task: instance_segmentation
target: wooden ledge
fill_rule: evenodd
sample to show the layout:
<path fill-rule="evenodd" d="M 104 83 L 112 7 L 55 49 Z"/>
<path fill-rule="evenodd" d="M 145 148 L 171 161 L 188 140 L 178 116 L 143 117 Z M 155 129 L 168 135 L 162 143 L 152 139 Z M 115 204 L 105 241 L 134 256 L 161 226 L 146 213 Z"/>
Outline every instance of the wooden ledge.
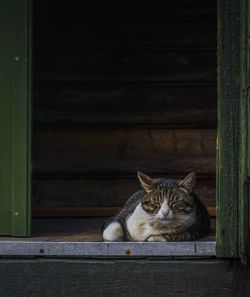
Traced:
<path fill-rule="evenodd" d="M 138 257 L 147 256 L 153 257 L 158 256 L 215 256 L 215 241 L 205 241 L 183 242 L 83 242 L 41 241 L 37 241 L 30 239 L 10 239 L 6 240 L 0 240 L 0 256 L 47 256 L 70 257 L 117 256 L 122 256 L 129 257 L 134 256 Z"/>
<path fill-rule="evenodd" d="M 65 257 L 102 257 L 117 256 L 121 257 L 168 256 L 215 256 L 215 237 L 213 232 L 208 236 L 198 241 L 184 242 L 102 242 L 102 225 L 108 218 L 98 217 L 100 218 L 54 218 L 34 219 L 32 222 L 32 236 L 29 238 L 22 238 L 4 237 L 0 238 L 0 256 L 16 256 L 21 257 L 26 256 Z"/>

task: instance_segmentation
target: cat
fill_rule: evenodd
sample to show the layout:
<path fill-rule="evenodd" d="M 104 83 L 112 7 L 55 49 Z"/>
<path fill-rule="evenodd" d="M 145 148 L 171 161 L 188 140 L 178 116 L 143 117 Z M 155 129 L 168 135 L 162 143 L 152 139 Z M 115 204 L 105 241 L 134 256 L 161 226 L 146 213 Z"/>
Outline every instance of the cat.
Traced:
<path fill-rule="evenodd" d="M 196 181 L 196 176 L 194 172 L 190 173 L 183 180 L 156 178 L 152 178 L 138 171 L 137 175 L 143 190 L 134 193 L 128 200 L 120 212 L 109 222 L 104 226 L 103 233 L 103 241 L 187 241 L 199 239 L 209 234 L 210 230 L 210 218 L 207 209 L 193 192 Z"/>

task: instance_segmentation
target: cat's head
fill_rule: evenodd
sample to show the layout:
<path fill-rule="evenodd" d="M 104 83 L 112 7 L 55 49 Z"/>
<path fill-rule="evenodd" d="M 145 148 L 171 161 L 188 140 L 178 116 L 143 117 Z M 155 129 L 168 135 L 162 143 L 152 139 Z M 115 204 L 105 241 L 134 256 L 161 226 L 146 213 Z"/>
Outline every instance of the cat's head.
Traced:
<path fill-rule="evenodd" d="M 188 219 L 194 212 L 194 206 L 193 196 L 189 194 L 191 194 L 195 185 L 196 180 L 196 176 L 194 172 L 187 175 L 184 179 L 180 180 L 158 179 L 152 178 L 138 171 L 138 177 L 141 184 L 145 192 L 144 196 L 142 198 L 141 203 L 142 207 L 152 218 L 152 222 L 164 225 L 173 223 L 175 221 L 184 221 Z"/>

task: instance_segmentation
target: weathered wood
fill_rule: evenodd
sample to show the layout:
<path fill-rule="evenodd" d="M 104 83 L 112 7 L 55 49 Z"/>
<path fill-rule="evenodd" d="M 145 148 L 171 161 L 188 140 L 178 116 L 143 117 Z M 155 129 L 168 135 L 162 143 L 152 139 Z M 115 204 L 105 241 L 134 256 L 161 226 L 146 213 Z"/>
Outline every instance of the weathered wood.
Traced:
<path fill-rule="evenodd" d="M 70 5 L 66 0 L 62 1 L 60 6 L 56 3 L 45 0 L 43 2 L 34 2 L 35 12 L 35 16 L 34 20 L 43 27 L 41 22 L 46 16 L 46 22 L 44 23 L 47 29 L 56 24 L 60 25 L 64 24 L 71 25 L 68 21 L 69 17 L 75 24 L 92 22 L 94 23 L 103 22 L 103 20 L 120 20 L 127 21 L 134 18 L 134 19 L 139 20 L 143 18 L 147 19 L 160 18 L 176 20 L 187 19 L 192 20 L 197 17 L 201 19 L 210 19 L 216 17 L 216 0 L 203 0 L 202 4 L 199 0 L 165 1 L 157 1 L 156 4 L 154 0 L 138 1 L 136 4 L 131 1 L 120 4 L 113 0 L 106 3 L 97 0 L 93 1 L 91 0 L 82 2 L 76 1 Z M 48 10 L 48 5 L 51 8 Z"/>
<path fill-rule="evenodd" d="M 216 58 L 215 54 L 216 42 L 216 4 L 215 0 L 200 2 L 196 0 L 146 2 L 122 5 L 122 9 L 114 2 L 102 4 L 89 1 L 69 3 L 63 0 L 59 6 L 46 0 L 41 3 L 34 3 L 34 106 L 33 177 L 33 204 L 36 211 L 61 212 L 75 215 L 83 211 L 82 207 L 107 207 L 120 206 L 137 188 L 136 181 L 130 182 L 138 169 L 156 176 L 179 176 L 193 170 L 204 177 L 213 179 L 215 174 L 216 106 Z M 213 181 L 205 181 L 197 189 L 206 205 L 214 205 L 214 189 Z"/>
<path fill-rule="evenodd" d="M 170 85 L 171 84 L 158 83 L 148 84 L 144 83 L 138 84 L 107 84 L 103 85 L 95 84 L 57 83 L 49 84 L 36 84 L 34 88 L 34 111 L 44 110 L 61 111 L 66 110 L 91 112 L 112 111 L 161 111 L 163 110 L 176 112 L 181 110 L 185 111 L 189 109 L 207 110 L 216 108 L 216 92 L 215 85 L 199 84 L 200 83 L 189 84 L 181 83 Z"/>
<path fill-rule="evenodd" d="M 34 217 L 110 217 L 116 215 L 121 209 L 121 207 L 78 207 L 46 207 L 41 207 L 37 208 L 33 206 L 32 215 Z M 214 206 L 207 206 L 208 211 L 210 216 L 216 217 L 216 207 Z"/>
<path fill-rule="evenodd" d="M 81 154 L 74 154 L 74 159 L 65 159 L 67 156 L 63 153 L 51 153 L 39 157 L 39 159 L 34 159 L 34 164 L 33 168 L 35 173 L 50 174 L 76 174 L 85 175 L 87 174 L 91 176 L 96 175 L 115 175 L 113 174 L 124 175 L 131 174 L 138 171 L 149 173 L 150 172 L 155 176 L 160 175 L 165 176 L 170 175 L 180 175 L 180 173 L 187 173 L 194 170 L 198 174 L 203 174 L 211 176 L 214 176 L 216 164 L 214 156 L 203 156 L 181 157 L 139 158 L 135 159 L 131 157 L 127 159 L 123 158 L 95 159 L 83 159 Z"/>
<path fill-rule="evenodd" d="M 0 255 L 5 256 L 42 256 L 48 256 L 71 257 L 108 257 L 112 256 L 119 257 L 126 257 L 130 256 L 139 257 L 180 256 L 203 256 L 210 257 L 215 255 L 215 242 L 209 242 L 203 241 L 191 242 L 79 242 L 71 241 L 67 242 L 63 241 L 49 241 L 17 240 L 14 239 L 6 241 L 1 239 L 0 243 Z"/>
<path fill-rule="evenodd" d="M 85 52 L 78 50 L 69 52 L 48 50 L 47 52 L 42 51 L 35 56 L 36 72 L 34 72 L 34 77 L 35 81 L 43 81 L 47 82 L 54 81 L 69 81 L 84 82 L 99 81 L 103 82 L 116 81 L 118 82 L 123 81 L 148 81 L 146 82 L 155 81 L 174 82 L 183 81 L 216 82 L 216 52 L 212 52 L 199 51 L 195 52 L 185 51 L 174 51 L 166 52 L 162 51 L 144 52 L 142 50 L 130 52 L 114 51 L 105 53 L 102 51 L 94 54 L 91 50 Z"/>
<path fill-rule="evenodd" d="M 240 137 L 239 160 L 239 252 L 242 262 L 246 264 L 249 260 L 250 252 L 250 240 L 249 236 L 250 222 L 250 166 L 249 148 L 250 144 L 250 100 L 250 93 L 249 89 L 250 83 L 250 44 L 249 40 L 250 30 L 250 25 L 249 21 L 250 13 L 250 8 L 249 1 L 242 0 L 240 8 L 240 66 L 240 114 L 239 118 L 240 122 Z"/>
<path fill-rule="evenodd" d="M 137 85 L 111 85 L 107 86 L 93 85 L 92 86 L 75 84 L 41 84 L 34 87 L 34 120 L 36 125 L 90 125 L 95 126 L 99 125 L 150 126 L 155 126 L 198 127 L 216 127 L 216 91 L 214 86 L 193 86 L 183 85 L 169 86 L 158 84 L 149 85 L 145 84 Z"/>
<path fill-rule="evenodd" d="M 84 160 L 92 158 L 99 159 L 103 159 L 116 158 L 120 159 L 129 158 L 165 158 L 165 156 L 176 158 L 191 157 L 191 156 L 198 157 L 208 156 L 215 157 L 215 148 L 216 134 L 213 129 L 188 130 L 188 129 L 131 129 L 104 129 L 100 128 L 94 129 L 85 129 L 80 127 L 77 129 L 42 129 L 36 130 L 37 133 L 33 136 L 34 142 L 34 149 L 35 159 L 44 158 L 58 154 L 58 158 L 62 157 L 73 160 Z"/>
<path fill-rule="evenodd" d="M 32 216 L 33 218 L 37 218 L 42 217 L 42 218 L 53 217 L 105 217 L 111 217 L 118 213 L 121 208 L 107 206 L 109 207 L 80 207 L 76 205 L 76 207 L 56 207 L 50 206 L 46 207 L 39 207 L 33 206 L 32 212 Z"/>
<path fill-rule="evenodd" d="M 65 296 L 76 297 L 83 296 L 94 297 L 101 296 L 106 297 L 129 296 L 148 297 L 157 296 L 161 297 L 166 296 L 191 297 L 198 296 L 225 297 L 232 296 L 233 269 L 230 265 L 229 261 L 207 260 L 194 261 L 190 260 L 175 261 L 167 260 L 150 261 L 144 260 L 137 261 L 129 260 L 58 260 L 20 260 L 1 260 L 0 265 L 0 292 L 1 296 L 12 297 L 20 297 L 27 296 L 38 297 Z M 15 277 L 13 281 L 13 274 Z"/>
<path fill-rule="evenodd" d="M 140 186 L 135 173 L 133 177 L 129 178 L 122 176 L 110 176 L 110 179 L 106 176 L 79 177 L 75 176 L 69 177 L 59 177 L 47 176 L 43 177 L 35 176 L 33 179 L 32 202 L 33 207 L 37 208 L 58 207 L 97 207 L 120 206 L 130 197 L 132 193 L 139 190 Z M 195 192 L 204 204 L 208 206 L 215 205 L 215 179 L 198 179 Z"/>
<path fill-rule="evenodd" d="M 233 292 L 233 296 L 245 297 L 249 296 L 250 292 L 250 272 L 249 265 L 243 265 L 239 262 L 241 261 L 234 261 L 234 268 L 233 270 L 234 274 L 233 283 L 233 287 L 234 291 Z"/>
<path fill-rule="evenodd" d="M 239 208 L 239 137 L 239 111 L 240 101 L 239 78 L 239 68 L 240 64 L 239 55 L 239 26 L 240 22 L 239 15 L 239 1 L 235 0 L 219 0 L 218 13 L 219 20 L 218 25 L 218 106 L 218 138 L 217 171 L 217 204 L 218 208 L 216 240 L 217 244 L 217 255 L 221 257 L 234 257 L 238 256 L 238 234 L 239 218 L 238 214 Z"/>
<path fill-rule="evenodd" d="M 116 130 L 112 129 L 108 130 L 91 129 L 63 130 L 59 129 L 51 130 L 43 129 L 38 131 L 34 138 L 34 172 L 88 172 L 89 174 L 105 172 L 109 174 L 118 173 L 134 173 L 139 170 L 156 174 L 182 174 L 193 170 L 200 174 L 214 174 L 215 170 L 215 135 L 214 130 L 164 130 L 158 129 L 147 130 L 135 129 L 131 130 L 121 129 Z"/>
<path fill-rule="evenodd" d="M 136 128 L 140 127 L 145 128 L 181 128 L 184 126 L 187 128 L 210 128 L 216 126 L 216 108 L 208 109 L 201 109 L 189 108 L 191 109 L 176 111 L 168 111 L 158 112 L 146 111 L 110 112 L 91 112 L 87 113 L 83 111 L 67 110 L 68 111 L 42 110 L 36 112 L 35 117 L 37 126 L 50 126 L 50 125 L 70 128 L 80 126 L 89 127 L 91 128 L 100 126 L 113 127 L 117 128 L 122 127 Z"/>
<path fill-rule="evenodd" d="M 0 135 L 1 139 L 0 158 L 0 235 L 7 234 L 9 235 L 24 236 L 29 234 L 30 224 L 30 158 L 30 131 L 31 127 L 30 114 L 30 107 L 31 103 L 30 92 L 31 82 L 30 71 L 31 65 L 30 44 L 31 38 L 30 31 L 30 1 L 26 0 L 22 2 L 5 0 L 0 2 L 0 17 L 1 21 L 0 36 L 1 49 L 0 56 L 1 71 L 0 80 Z"/>
<path fill-rule="evenodd" d="M 152 49 L 181 48 L 216 49 L 216 22 L 212 19 L 202 19 L 194 16 L 192 21 L 184 19 L 177 20 L 175 19 L 142 19 L 134 20 L 127 19 L 123 21 L 111 19 L 108 22 L 104 20 L 95 22 L 91 21 L 87 22 L 85 18 L 81 18 L 81 23 L 76 23 L 72 20 L 66 24 L 53 24 L 48 28 L 44 28 L 43 22 L 38 22 L 35 31 L 34 40 L 35 52 L 48 49 L 58 49 L 60 52 L 62 49 L 72 49 L 76 48 L 84 50 L 85 49 L 115 49 L 122 50 L 134 48 L 138 50 Z M 101 25 L 102 34 L 100 34 L 100 27 Z M 45 14 L 48 15 L 48 9 Z"/>

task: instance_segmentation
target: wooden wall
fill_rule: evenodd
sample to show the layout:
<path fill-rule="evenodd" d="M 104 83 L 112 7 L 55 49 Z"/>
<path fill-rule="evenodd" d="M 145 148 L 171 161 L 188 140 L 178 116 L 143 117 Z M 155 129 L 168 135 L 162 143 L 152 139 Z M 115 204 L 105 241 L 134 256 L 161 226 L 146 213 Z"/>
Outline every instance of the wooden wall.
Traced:
<path fill-rule="evenodd" d="M 59 208 L 80 207 L 93 207 L 93 213 L 102 213 L 101 207 L 119 206 L 139 187 L 136 177 L 136 171 L 140 170 L 153 176 L 178 177 L 194 170 L 198 175 L 197 193 L 214 215 L 215 197 L 216 96 L 216 0 L 185 0 L 177 1 L 152 0 L 142 1 L 47 1 L 34 1 L 34 56 L 33 121 L 33 206 L 35 215 L 45 215 L 49 208 L 54 209 L 56 214 Z"/>
<path fill-rule="evenodd" d="M 126 296 L 149 297 L 155 296 L 164 297 L 194 297 L 198 296 L 207 297 L 248 297 L 250 294 L 250 272 L 249 268 L 242 265 L 237 261 L 209 259 L 190 260 L 146 259 L 59 259 L 0 259 L 0 295 L 4 297 L 49 297 L 53 296 L 58 297 L 80 297 L 84 296 L 89 297 L 128 297 Z"/>
<path fill-rule="evenodd" d="M 250 272 L 236 262 L 213 260 L 179 260 L 153 259 L 149 260 L 141 259 L 127 259 L 125 260 L 117 259 L 48 259 L 0 259 L 0 294 L 4 297 L 81 297 L 85 296 L 88 297 L 150 297 L 154 296 L 165 297 L 248 297 L 250 292 Z"/>

